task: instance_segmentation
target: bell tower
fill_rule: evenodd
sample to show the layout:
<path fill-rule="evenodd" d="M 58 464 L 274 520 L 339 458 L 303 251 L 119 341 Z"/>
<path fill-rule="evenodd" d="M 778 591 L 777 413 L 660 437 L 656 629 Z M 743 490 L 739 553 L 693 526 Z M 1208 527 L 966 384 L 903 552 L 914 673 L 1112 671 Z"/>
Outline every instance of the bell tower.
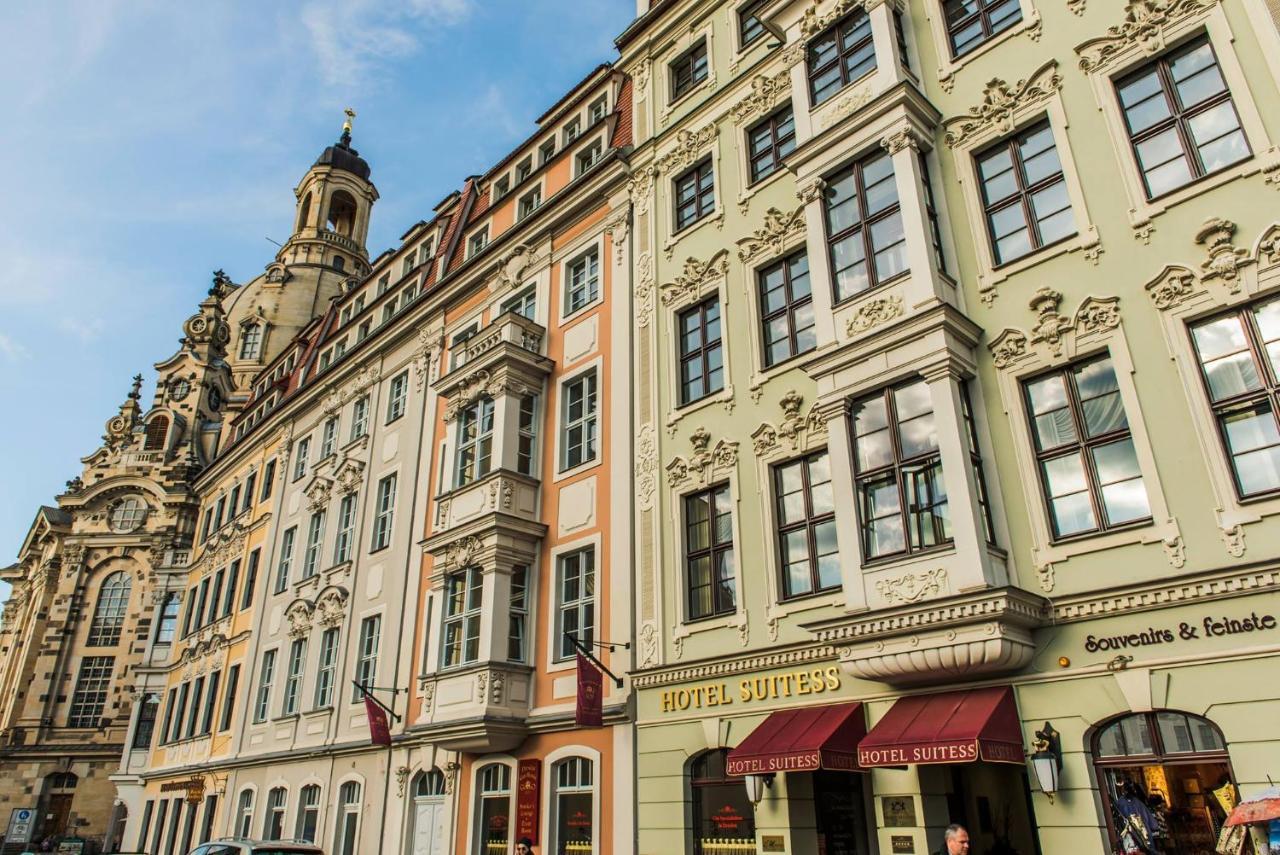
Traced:
<path fill-rule="evenodd" d="M 369 272 L 368 252 L 365 245 L 372 206 L 379 196 L 370 179 L 370 166 L 352 146 L 352 122 L 356 113 L 347 107 L 341 135 L 338 141 L 324 150 L 295 190 L 297 205 L 293 234 L 277 255 L 277 261 L 290 266 L 305 264 L 317 265 L 350 276 L 362 277 Z"/>

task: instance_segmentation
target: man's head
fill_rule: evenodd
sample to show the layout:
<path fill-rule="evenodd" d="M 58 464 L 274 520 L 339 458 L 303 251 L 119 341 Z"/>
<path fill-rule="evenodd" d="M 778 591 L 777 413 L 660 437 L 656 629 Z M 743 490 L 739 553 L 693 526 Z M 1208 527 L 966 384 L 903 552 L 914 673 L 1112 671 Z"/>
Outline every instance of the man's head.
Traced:
<path fill-rule="evenodd" d="M 516 845 L 516 851 L 517 855 L 532 855 L 533 851 L 533 843 L 531 839 L 527 837 L 524 837 L 519 840 Z"/>
<path fill-rule="evenodd" d="M 969 834 L 964 827 L 958 824 L 951 824 L 946 829 L 944 835 L 947 855 L 968 855 L 970 848 Z"/>

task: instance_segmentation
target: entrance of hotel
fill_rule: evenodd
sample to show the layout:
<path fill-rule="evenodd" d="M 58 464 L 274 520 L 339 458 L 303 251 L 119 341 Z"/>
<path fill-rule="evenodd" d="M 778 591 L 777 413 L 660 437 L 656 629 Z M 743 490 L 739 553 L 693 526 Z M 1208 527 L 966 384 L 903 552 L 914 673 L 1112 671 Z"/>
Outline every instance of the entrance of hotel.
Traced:
<path fill-rule="evenodd" d="M 863 855 L 868 852 L 868 831 L 865 790 L 866 774 L 835 771 L 820 770 L 812 773 L 815 818 L 817 833 L 818 855 Z"/>
<path fill-rule="evenodd" d="M 1100 727 L 1093 741 L 1094 761 L 1112 845 L 1119 851 L 1146 850 L 1163 853 L 1213 853 L 1225 819 L 1237 799 L 1233 775 L 1222 734 L 1212 722 L 1191 714 L 1168 710 L 1128 715 Z"/>
<path fill-rule="evenodd" d="M 1042 855 L 1035 829 L 1028 777 L 1024 766 L 980 762 L 961 765 L 943 765 L 921 770 L 924 784 L 933 773 L 941 778 L 935 782 L 945 794 L 950 823 L 962 824 L 970 834 L 972 852 L 976 855 Z"/>

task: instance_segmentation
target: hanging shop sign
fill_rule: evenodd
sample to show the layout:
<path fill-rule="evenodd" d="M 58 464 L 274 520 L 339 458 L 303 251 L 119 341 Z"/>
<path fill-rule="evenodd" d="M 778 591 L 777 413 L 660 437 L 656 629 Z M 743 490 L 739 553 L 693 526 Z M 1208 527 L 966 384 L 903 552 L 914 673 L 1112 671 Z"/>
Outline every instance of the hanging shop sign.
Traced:
<path fill-rule="evenodd" d="M 1131 649 L 1169 644 L 1181 641 L 1195 641 L 1273 631 L 1280 625 L 1275 616 L 1267 614 L 1262 615 L 1252 612 L 1246 616 L 1206 616 L 1196 621 L 1179 622 L 1176 626 L 1150 626 L 1141 631 L 1114 635 L 1087 635 L 1083 649 L 1090 653 L 1103 652 L 1115 652 Z"/>
<path fill-rule="evenodd" d="M 725 682 L 703 684 L 686 688 L 663 690 L 661 698 L 661 711 L 667 713 L 730 705 L 734 703 L 750 703 L 789 697 L 818 695 L 837 690 L 841 687 L 841 673 L 838 665 L 822 668 L 796 671 L 760 677 L 746 677 L 733 684 Z"/>
<path fill-rule="evenodd" d="M 535 841 L 539 840 L 541 761 L 534 759 L 519 760 L 517 778 L 516 839 L 527 837 Z"/>

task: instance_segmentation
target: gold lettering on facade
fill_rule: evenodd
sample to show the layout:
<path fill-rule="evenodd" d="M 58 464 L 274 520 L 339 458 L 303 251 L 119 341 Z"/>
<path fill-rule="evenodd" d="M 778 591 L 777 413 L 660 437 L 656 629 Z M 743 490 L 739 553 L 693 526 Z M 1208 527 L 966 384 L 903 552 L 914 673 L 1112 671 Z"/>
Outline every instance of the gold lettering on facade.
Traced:
<path fill-rule="evenodd" d="M 736 701 L 746 703 L 817 694 L 838 690 L 841 685 L 841 674 L 837 665 L 820 668 L 763 676 L 742 678 L 737 685 Z M 666 713 L 734 704 L 736 699 L 730 690 L 730 684 L 721 682 L 682 688 L 668 689 L 661 693 L 661 712 Z"/>

